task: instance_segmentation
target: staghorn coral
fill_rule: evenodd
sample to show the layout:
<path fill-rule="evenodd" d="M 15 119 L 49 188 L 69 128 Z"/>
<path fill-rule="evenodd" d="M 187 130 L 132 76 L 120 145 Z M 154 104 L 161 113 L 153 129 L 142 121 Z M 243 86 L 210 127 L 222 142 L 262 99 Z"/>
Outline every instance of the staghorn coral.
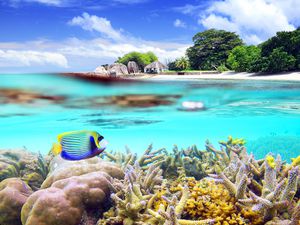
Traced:
<path fill-rule="evenodd" d="M 170 179 L 180 176 L 192 176 L 196 178 L 196 179 L 200 179 L 206 176 L 211 171 L 211 167 L 213 167 L 216 161 L 213 156 L 210 152 L 201 151 L 194 145 L 185 149 L 179 150 L 177 146 L 175 145 L 172 153 L 167 153 L 165 157 L 165 161 L 162 163 L 161 167 L 164 171 L 163 176 Z"/>
<path fill-rule="evenodd" d="M 159 167 L 155 167 L 155 165 L 150 166 L 148 170 L 144 171 L 140 166 L 137 161 L 134 166 L 128 165 L 126 169 L 124 181 L 122 182 L 115 180 L 115 183 L 113 183 L 113 187 L 115 194 L 110 195 L 112 199 L 116 205 L 116 209 L 114 214 L 107 220 L 111 222 L 109 223 L 107 221 L 101 220 L 97 224 L 105 224 L 115 223 L 122 220 L 124 224 L 137 224 L 145 220 L 148 216 L 144 214 L 147 205 L 147 201 L 150 199 L 153 194 L 154 190 L 157 186 L 159 187 L 162 182 L 162 172 Z"/>
<path fill-rule="evenodd" d="M 132 153 L 130 149 L 126 146 L 126 153 L 120 152 L 106 152 L 101 156 L 104 158 L 120 165 L 122 169 L 124 169 L 129 165 L 134 165 L 136 161 L 140 164 L 138 165 L 144 169 L 144 170 L 148 169 L 151 164 L 155 164 L 156 167 L 162 163 L 163 163 L 166 152 L 165 148 L 158 149 L 153 151 L 153 146 L 154 145 L 150 144 L 143 154 L 138 158 L 136 153 Z"/>
<path fill-rule="evenodd" d="M 24 149 L 20 150 L 0 150 L 0 181 L 7 178 L 12 177 L 19 177 L 23 180 L 34 190 L 39 189 L 42 183 L 45 179 L 48 173 L 48 163 L 46 159 L 40 154 L 32 153 Z"/>
<path fill-rule="evenodd" d="M 235 197 L 238 201 L 237 205 L 244 209 L 249 209 L 261 213 L 263 216 L 263 222 L 271 221 L 274 217 L 279 216 L 286 211 L 285 208 L 292 203 L 297 190 L 299 171 L 298 167 L 292 167 L 288 173 L 288 178 L 285 178 L 282 170 L 283 164 L 279 156 L 275 161 L 275 159 L 272 155 L 267 155 L 263 163 L 255 161 L 253 156 L 247 157 L 249 161 L 243 161 L 236 157 L 223 172 L 218 175 L 211 175 L 217 181 L 223 183 L 231 195 Z M 235 171 L 234 170 L 239 172 L 235 173 L 231 171 Z M 229 171 L 232 173 L 224 173 Z M 263 175 L 260 174 L 264 171 Z"/>
<path fill-rule="evenodd" d="M 21 225 L 21 219 L 20 217 L 21 209 L 28 197 L 32 192 L 31 188 L 19 178 L 9 178 L 0 182 L 0 224 L 3 225 Z"/>

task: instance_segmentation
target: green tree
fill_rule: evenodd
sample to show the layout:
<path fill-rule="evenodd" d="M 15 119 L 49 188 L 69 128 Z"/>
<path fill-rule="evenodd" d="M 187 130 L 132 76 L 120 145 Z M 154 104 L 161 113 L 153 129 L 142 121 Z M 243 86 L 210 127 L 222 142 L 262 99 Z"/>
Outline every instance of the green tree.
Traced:
<path fill-rule="evenodd" d="M 256 72 L 277 72 L 290 71 L 300 69 L 300 28 L 296 29 L 298 30 L 288 32 L 286 31 L 281 32 L 277 32 L 276 36 L 273 37 L 264 42 L 260 45 L 261 49 L 261 58 L 257 60 L 253 63 L 251 67 L 251 71 Z"/>
<path fill-rule="evenodd" d="M 294 69 L 296 61 L 295 57 L 294 56 L 289 54 L 281 48 L 277 48 L 275 49 L 274 49 L 268 58 L 268 62 L 269 62 L 268 68 L 266 72 L 281 72 L 288 71 Z"/>
<path fill-rule="evenodd" d="M 229 67 L 231 69 L 238 72 L 247 72 L 251 71 L 251 65 L 259 58 L 260 58 L 261 49 L 258 47 L 251 45 L 253 46 L 238 46 L 236 47 L 231 51 L 227 60 L 227 64 Z"/>
<path fill-rule="evenodd" d="M 176 67 L 180 70 L 184 70 L 189 69 L 190 66 L 189 63 L 188 59 L 186 57 L 182 57 L 178 59 L 175 61 L 175 63 Z"/>
<path fill-rule="evenodd" d="M 241 40 L 237 34 L 230 32 L 222 30 L 211 29 L 203 32 L 197 33 L 193 38 L 194 45 L 187 49 L 187 55 L 189 59 L 190 63 L 192 69 L 199 69 L 208 70 L 215 69 L 219 66 L 225 64 L 228 57 L 230 51 L 235 47 L 243 44 L 242 40 Z"/>
<path fill-rule="evenodd" d="M 115 62 L 119 63 L 122 63 L 126 65 L 127 65 L 129 61 L 135 61 L 138 65 L 141 70 L 143 70 L 145 66 L 153 62 L 158 60 L 157 56 L 152 52 L 143 53 L 137 52 L 131 52 L 127 54 L 126 53 L 123 57 L 119 57 L 117 61 Z"/>

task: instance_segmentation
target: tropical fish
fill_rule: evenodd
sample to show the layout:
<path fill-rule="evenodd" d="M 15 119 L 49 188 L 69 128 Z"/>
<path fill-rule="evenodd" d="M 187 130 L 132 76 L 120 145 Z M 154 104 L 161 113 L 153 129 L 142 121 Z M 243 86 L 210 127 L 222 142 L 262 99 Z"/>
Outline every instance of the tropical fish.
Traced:
<path fill-rule="evenodd" d="M 62 133 L 57 136 L 58 142 L 53 145 L 52 151 L 54 155 L 59 155 L 63 158 L 67 160 L 79 160 L 93 157 L 102 153 L 105 149 L 108 143 L 100 134 L 94 131 L 83 130 L 81 131 L 74 131 L 66 132 Z"/>

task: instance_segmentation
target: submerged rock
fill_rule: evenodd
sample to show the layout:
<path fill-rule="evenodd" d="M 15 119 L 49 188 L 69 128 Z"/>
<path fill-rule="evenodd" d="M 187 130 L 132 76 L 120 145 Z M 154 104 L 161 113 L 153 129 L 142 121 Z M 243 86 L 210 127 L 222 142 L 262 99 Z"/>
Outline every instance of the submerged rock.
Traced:
<path fill-rule="evenodd" d="M 5 104 L 11 103 L 12 104 L 32 104 L 37 102 L 38 101 L 45 101 L 48 103 L 53 103 L 55 104 L 63 102 L 66 98 L 64 96 L 50 95 L 45 95 L 45 94 L 27 90 L 17 89 L 0 89 L 0 103 Z"/>
<path fill-rule="evenodd" d="M 32 192 L 31 188 L 24 182 L 21 179 L 17 178 L 10 178 L 3 180 L 0 184 L 0 224 L 3 225 L 21 225 L 21 217 L 20 215 L 23 204 L 24 204 L 29 196 Z"/>

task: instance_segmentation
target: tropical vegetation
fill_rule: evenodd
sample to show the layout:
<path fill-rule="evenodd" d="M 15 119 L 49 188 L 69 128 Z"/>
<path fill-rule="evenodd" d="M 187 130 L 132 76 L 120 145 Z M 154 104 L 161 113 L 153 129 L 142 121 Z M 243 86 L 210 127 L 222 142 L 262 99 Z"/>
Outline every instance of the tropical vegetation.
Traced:
<path fill-rule="evenodd" d="M 118 58 L 117 63 L 121 63 L 127 65 L 129 61 L 134 61 L 138 64 L 139 68 L 139 69 L 143 71 L 144 67 L 149 64 L 153 62 L 158 60 L 158 57 L 152 52 L 140 53 L 142 52 L 131 52 L 129 53 L 128 53 L 123 56 Z"/>

